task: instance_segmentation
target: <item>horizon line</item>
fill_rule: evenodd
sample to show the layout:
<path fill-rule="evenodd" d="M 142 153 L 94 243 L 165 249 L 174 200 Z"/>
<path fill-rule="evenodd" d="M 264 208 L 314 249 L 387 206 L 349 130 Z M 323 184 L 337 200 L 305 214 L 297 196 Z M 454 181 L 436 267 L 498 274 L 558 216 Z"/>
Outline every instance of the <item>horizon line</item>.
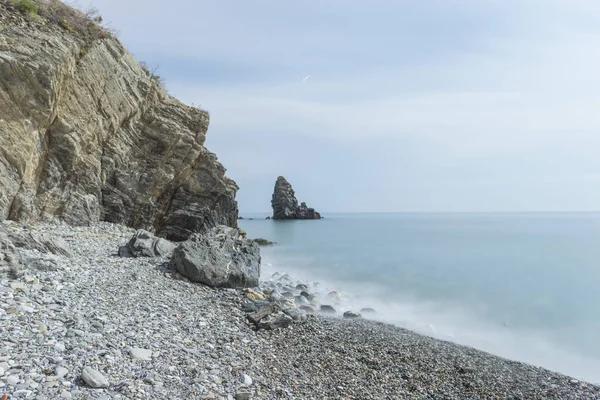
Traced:
<path fill-rule="evenodd" d="M 577 214 L 596 213 L 600 213 L 600 209 L 598 210 L 555 210 L 519 211 L 320 211 L 319 214 L 553 214 L 566 213 Z M 238 212 L 239 217 L 244 215 L 242 214 L 272 214 L 272 212 L 266 212 Z"/>

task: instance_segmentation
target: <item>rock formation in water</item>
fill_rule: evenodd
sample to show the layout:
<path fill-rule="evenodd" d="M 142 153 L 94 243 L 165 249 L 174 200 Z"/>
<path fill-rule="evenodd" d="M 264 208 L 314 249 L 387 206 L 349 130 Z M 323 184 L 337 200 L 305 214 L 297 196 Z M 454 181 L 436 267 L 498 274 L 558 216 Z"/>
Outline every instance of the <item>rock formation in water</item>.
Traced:
<path fill-rule="evenodd" d="M 273 219 L 321 219 L 321 215 L 312 208 L 309 208 L 303 201 L 299 206 L 293 189 L 290 183 L 283 177 L 279 176 L 276 182 L 271 202 L 273 210 Z"/>
<path fill-rule="evenodd" d="M 61 220 L 73 225 L 84 225 L 103 220 L 152 231 L 171 240 L 184 240 L 193 233 L 206 231 L 219 224 L 237 227 L 238 208 L 235 199 L 237 185 L 225 176 L 225 169 L 204 146 L 209 120 L 207 111 L 185 105 L 165 92 L 158 77 L 133 58 L 118 40 L 87 16 L 57 1 L 47 1 L 37 10 L 28 10 L 9 0 L 0 0 L 0 220 L 37 221 Z"/>

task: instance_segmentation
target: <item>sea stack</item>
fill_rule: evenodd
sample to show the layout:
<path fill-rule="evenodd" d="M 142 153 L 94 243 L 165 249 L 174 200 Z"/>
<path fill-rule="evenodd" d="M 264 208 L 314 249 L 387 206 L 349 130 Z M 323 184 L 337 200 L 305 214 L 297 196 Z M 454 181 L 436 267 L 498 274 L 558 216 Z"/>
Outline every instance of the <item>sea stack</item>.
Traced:
<path fill-rule="evenodd" d="M 312 208 L 309 208 L 303 201 L 299 206 L 293 189 L 291 185 L 283 176 L 279 176 L 275 184 L 274 192 L 272 197 L 273 219 L 279 220 L 290 219 L 321 219 L 321 215 Z"/>

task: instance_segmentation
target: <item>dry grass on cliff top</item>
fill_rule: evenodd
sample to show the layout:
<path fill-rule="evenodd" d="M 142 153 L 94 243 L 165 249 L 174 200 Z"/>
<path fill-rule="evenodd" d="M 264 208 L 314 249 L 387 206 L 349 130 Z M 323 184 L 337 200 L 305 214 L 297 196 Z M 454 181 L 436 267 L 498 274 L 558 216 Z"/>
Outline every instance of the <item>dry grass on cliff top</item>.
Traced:
<path fill-rule="evenodd" d="M 22 13 L 32 18 L 38 18 L 52 22 L 68 32 L 78 35 L 88 42 L 103 39 L 112 36 L 116 36 L 117 32 L 100 24 L 104 21 L 97 8 L 89 8 L 84 11 L 79 10 L 58 0 L 2 0 L 3 2 L 14 5 Z"/>

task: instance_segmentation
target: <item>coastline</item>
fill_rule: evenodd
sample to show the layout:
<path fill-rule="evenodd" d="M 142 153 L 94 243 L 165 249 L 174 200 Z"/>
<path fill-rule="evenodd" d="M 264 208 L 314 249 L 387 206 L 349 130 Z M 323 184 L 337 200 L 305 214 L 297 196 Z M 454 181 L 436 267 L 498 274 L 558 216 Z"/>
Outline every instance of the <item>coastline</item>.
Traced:
<path fill-rule="evenodd" d="M 88 227 L 71 227 L 63 225 L 33 225 L 28 231 L 49 233 L 67 243 L 72 251 L 72 257 L 41 253 L 36 250 L 21 250 L 37 267 L 18 280 L 3 280 L 0 284 L 0 322 L 8 328 L 0 330 L 0 392 L 26 398 L 68 398 L 143 399 L 147 398 L 264 399 L 298 398 L 303 399 L 465 399 L 512 398 L 535 399 L 600 399 L 600 387 L 540 368 L 498 357 L 478 350 L 425 336 L 388 324 L 366 320 L 347 320 L 308 314 L 305 321 L 272 331 L 256 330 L 240 307 L 247 301 L 242 290 L 214 289 L 190 282 L 167 269 L 167 260 L 160 258 L 118 258 L 117 249 L 129 240 L 135 230 L 117 225 L 101 223 Z M 83 383 L 80 373 L 88 366 L 100 372 L 109 382 L 109 387 L 92 389 Z M 21 225 L 6 220 L 7 229 L 22 230 Z"/>

